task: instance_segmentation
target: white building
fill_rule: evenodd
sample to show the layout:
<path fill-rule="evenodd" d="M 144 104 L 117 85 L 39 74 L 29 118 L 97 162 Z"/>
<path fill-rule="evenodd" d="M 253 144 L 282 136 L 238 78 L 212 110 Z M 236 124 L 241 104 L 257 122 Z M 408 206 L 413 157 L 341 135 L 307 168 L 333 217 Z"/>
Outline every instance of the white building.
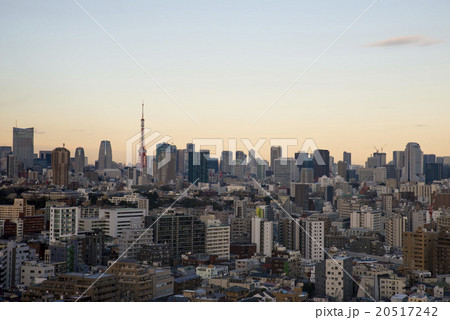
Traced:
<path fill-rule="evenodd" d="M 81 215 L 81 211 L 79 207 L 50 207 L 50 243 L 65 241 L 72 236 L 78 234 L 78 221 Z"/>
<path fill-rule="evenodd" d="M 0 288 L 8 289 L 14 287 L 21 284 L 21 268 L 22 264 L 26 261 L 35 260 L 36 258 L 35 250 L 30 248 L 24 243 L 18 243 L 14 241 L 2 241 L 0 244 L 0 277 Z"/>
<path fill-rule="evenodd" d="M 228 274 L 228 267 L 226 266 L 221 266 L 211 265 L 207 266 L 201 265 L 196 268 L 196 274 L 202 278 L 203 279 L 208 279 L 219 276 Z"/>
<path fill-rule="evenodd" d="M 362 228 L 374 231 L 380 231 L 381 227 L 381 211 L 375 211 L 370 207 L 366 206 L 362 206 L 360 211 L 355 211 L 351 213 L 350 218 L 350 228 Z"/>
<path fill-rule="evenodd" d="M 253 217 L 252 219 L 251 238 L 251 242 L 256 244 L 257 248 L 256 249 L 257 252 L 263 254 L 268 257 L 272 256 L 273 242 L 273 222 L 269 221 L 265 221 L 265 220 L 258 217 Z"/>
<path fill-rule="evenodd" d="M 21 267 L 21 284 L 27 286 L 27 287 L 36 284 L 38 284 L 51 277 L 55 274 L 54 265 L 52 265 L 36 262 L 38 261 L 25 261 Z"/>
<path fill-rule="evenodd" d="M 321 221 L 316 218 L 311 217 L 301 220 L 301 224 L 303 228 L 300 232 L 301 232 L 301 242 L 302 253 L 304 258 L 312 261 L 317 262 L 323 261 L 324 257 L 324 221 Z"/>
<path fill-rule="evenodd" d="M 145 209 L 128 208 L 111 208 L 107 209 L 101 209 L 99 215 L 99 219 L 104 221 L 104 229 L 105 235 L 117 238 L 125 230 L 133 228 L 142 228 L 144 224 Z"/>
<path fill-rule="evenodd" d="M 229 260 L 230 256 L 230 226 L 221 224 L 220 220 L 209 220 L 206 225 L 205 250 L 207 254 L 212 255 L 217 255 L 219 259 L 224 259 Z"/>

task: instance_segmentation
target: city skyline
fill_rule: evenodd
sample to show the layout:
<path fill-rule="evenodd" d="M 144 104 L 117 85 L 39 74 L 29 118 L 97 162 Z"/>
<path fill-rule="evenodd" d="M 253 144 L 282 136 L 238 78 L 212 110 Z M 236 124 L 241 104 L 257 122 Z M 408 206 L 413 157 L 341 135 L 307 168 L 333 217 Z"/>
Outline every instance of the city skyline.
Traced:
<path fill-rule="evenodd" d="M 125 141 L 138 131 L 141 98 L 145 99 L 147 127 L 173 137 L 172 143 L 178 146 L 191 142 L 186 133 L 193 138 L 247 138 L 254 142 L 261 138 L 313 138 L 319 148 L 327 149 L 339 160 L 343 151 L 351 151 L 355 163 L 363 164 L 376 147 L 387 145 L 384 150 L 389 154 L 412 141 L 418 142 L 424 152 L 445 156 L 450 154 L 450 150 L 440 139 L 450 134 L 446 121 L 450 115 L 448 85 L 449 22 L 445 14 L 449 4 L 444 1 L 434 1 L 433 6 L 417 1 L 409 2 L 407 11 L 401 4 L 378 2 L 306 73 L 304 77 L 252 126 L 252 123 L 296 77 L 372 3 L 351 1 L 344 4 L 326 2 L 322 5 L 286 2 L 275 5 L 250 1 L 229 6 L 202 2 L 182 6 L 184 10 L 172 11 L 174 3 L 137 2 L 126 7 L 118 3 L 108 4 L 108 12 L 102 11 L 104 1 L 80 3 L 197 121 L 198 125 L 166 94 L 74 3 L 33 3 L 25 7 L 18 3 L 4 4 L 1 37 L 8 46 L 2 52 L 0 85 L 4 94 L 0 101 L 2 111 L 0 145 L 11 145 L 13 124 L 21 128 L 35 127 L 35 150 L 51 150 L 65 143 L 72 153 L 81 145 L 89 159 L 96 159 L 100 140 L 110 139 L 116 161 L 125 162 Z M 267 147 L 261 154 L 268 160 L 269 151 Z M 122 19 L 114 19 L 123 12 L 127 15 Z"/>

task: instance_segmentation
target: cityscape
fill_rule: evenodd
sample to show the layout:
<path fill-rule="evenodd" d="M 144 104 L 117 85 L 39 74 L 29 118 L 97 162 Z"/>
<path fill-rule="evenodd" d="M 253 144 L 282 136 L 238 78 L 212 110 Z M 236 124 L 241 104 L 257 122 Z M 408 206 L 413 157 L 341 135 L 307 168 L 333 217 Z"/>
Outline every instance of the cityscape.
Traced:
<path fill-rule="evenodd" d="M 152 315 L 167 311 L 168 317 L 197 317 L 201 315 L 229 319 L 231 310 L 239 317 L 263 317 L 298 316 L 325 318 L 444 316 L 450 299 L 450 153 L 449 36 L 448 1 L 436 0 L 431 4 L 413 0 L 407 5 L 378 0 L 309 2 L 303 1 L 137 1 L 73 0 L 66 1 L 0 2 L 0 89 L 0 302 L 37 302 L 53 308 L 35 312 L 60 316 L 56 302 L 82 302 L 72 314 L 81 316 L 89 302 L 113 302 L 101 317 L 124 318 L 126 309 L 115 303 L 152 302 Z M 298 302 L 260 309 L 236 302 Z M 169 310 L 164 307 L 179 302 L 213 302 L 215 307 L 202 304 Z"/>
<path fill-rule="evenodd" d="M 142 104 L 141 133 L 136 145 L 138 162 L 131 166 L 114 162 L 112 143 L 106 140 L 100 142 L 97 160 L 90 164 L 81 146 L 72 152 L 64 146 L 49 150 L 34 150 L 34 128 L 13 128 L 13 146 L 0 146 L 1 181 L 0 232 L 0 275 L 1 299 L 8 301 L 148 301 L 185 302 L 189 301 L 230 302 L 372 301 L 415 302 L 448 301 L 450 276 L 450 157 L 424 153 L 417 142 L 408 142 L 403 150 L 394 151 L 389 162 L 382 148 L 376 149 L 363 165 L 353 164 L 350 150 L 336 158 L 324 149 L 297 152 L 293 158 L 283 157 L 282 146 L 271 146 L 269 160 L 256 158 L 257 150 L 222 151 L 219 159 L 212 157 L 210 150 L 198 148 L 190 142 L 182 149 L 168 142 L 157 143 L 154 154 L 149 153 L 145 144 L 145 118 Z"/>

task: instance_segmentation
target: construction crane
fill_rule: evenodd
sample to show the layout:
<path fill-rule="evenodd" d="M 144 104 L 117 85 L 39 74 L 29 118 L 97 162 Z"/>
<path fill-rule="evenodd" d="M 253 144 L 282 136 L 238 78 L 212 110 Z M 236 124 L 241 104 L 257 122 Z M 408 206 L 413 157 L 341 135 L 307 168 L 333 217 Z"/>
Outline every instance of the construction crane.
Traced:
<path fill-rule="evenodd" d="M 385 145 L 379 148 L 378 148 L 374 146 L 374 148 L 376 151 L 376 153 L 383 152 L 385 147 L 388 145 L 386 143 Z"/>

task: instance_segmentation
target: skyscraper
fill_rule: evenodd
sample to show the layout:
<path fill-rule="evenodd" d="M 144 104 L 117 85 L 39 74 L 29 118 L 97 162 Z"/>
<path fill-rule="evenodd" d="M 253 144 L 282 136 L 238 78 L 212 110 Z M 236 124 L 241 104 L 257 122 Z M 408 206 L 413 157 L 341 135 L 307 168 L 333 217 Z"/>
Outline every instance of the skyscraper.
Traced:
<path fill-rule="evenodd" d="M 106 140 L 101 141 L 99 151 L 98 166 L 98 170 L 111 169 L 112 167 L 112 152 L 111 145 L 110 141 Z"/>
<path fill-rule="evenodd" d="M 351 165 L 352 159 L 352 154 L 348 152 L 344 151 L 343 154 L 343 161 L 348 164 L 346 165 Z"/>
<path fill-rule="evenodd" d="M 58 147 L 52 151 L 52 162 L 53 180 L 53 184 L 60 186 L 68 186 L 68 176 L 70 165 L 70 151 L 63 147 Z"/>
<path fill-rule="evenodd" d="M 282 147 L 280 146 L 272 146 L 270 152 L 270 166 L 272 171 L 274 170 L 274 166 L 275 160 L 282 157 Z"/>
<path fill-rule="evenodd" d="M 231 173 L 231 168 L 232 152 L 230 151 L 222 151 L 221 155 L 220 164 L 220 169 L 222 172 L 223 173 Z"/>
<path fill-rule="evenodd" d="M 13 153 L 17 158 L 18 161 L 23 163 L 25 169 L 31 168 L 33 164 L 34 150 L 34 128 L 19 128 L 13 127 Z"/>
<path fill-rule="evenodd" d="M 74 168 L 74 172 L 77 173 L 82 173 L 84 172 L 85 162 L 85 157 L 84 150 L 82 147 L 78 147 L 75 152 Z"/>
<path fill-rule="evenodd" d="M 402 179 L 405 181 L 417 182 L 423 180 L 423 151 L 422 153 L 419 143 L 411 142 L 407 144 L 405 151 L 405 164 L 404 177 L 402 174 Z"/>
<path fill-rule="evenodd" d="M 188 181 L 191 183 L 197 182 L 208 183 L 208 163 L 209 151 L 205 150 L 200 150 L 200 152 L 189 152 L 188 173 Z"/>
<path fill-rule="evenodd" d="M 320 150 L 315 150 L 313 155 L 314 167 L 314 176 L 315 180 L 319 180 L 317 179 L 321 177 L 324 176 L 330 177 L 330 155 L 329 150 L 324 150 L 318 149 Z M 322 164 L 322 161 L 319 160 L 324 160 Z"/>
<path fill-rule="evenodd" d="M 176 146 L 164 143 L 158 145 L 156 149 L 157 179 L 158 183 L 165 184 L 174 183 L 176 179 L 176 159 L 177 153 Z"/>
<path fill-rule="evenodd" d="M 393 151 L 393 162 L 396 168 L 402 169 L 405 165 L 405 151 Z"/>

